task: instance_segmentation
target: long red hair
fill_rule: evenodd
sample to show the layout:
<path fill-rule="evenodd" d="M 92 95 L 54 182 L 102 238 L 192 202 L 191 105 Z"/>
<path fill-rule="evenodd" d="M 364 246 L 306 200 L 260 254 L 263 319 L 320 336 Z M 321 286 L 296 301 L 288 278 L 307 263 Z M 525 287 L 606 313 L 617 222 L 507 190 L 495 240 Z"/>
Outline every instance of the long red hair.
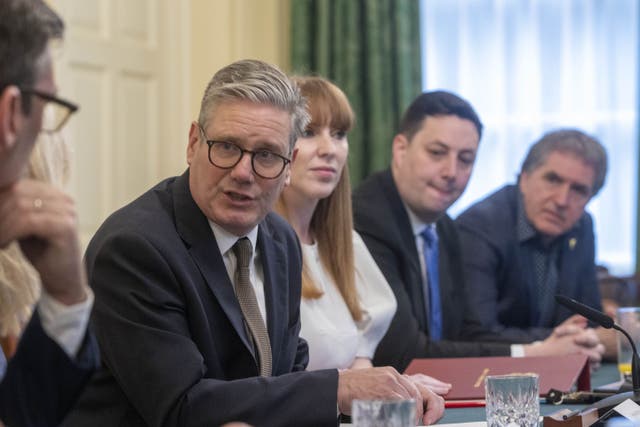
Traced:
<path fill-rule="evenodd" d="M 352 237 L 353 227 L 350 183 L 348 165 L 345 164 L 340 178 L 333 192 L 327 197 L 319 201 L 311 219 L 310 230 L 317 242 L 321 263 L 336 284 L 354 320 L 359 321 L 362 317 L 362 309 L 359 303 L 355 282 L 355 268 Z M 354 114 L 346 96 L 337 86 L 322 77 L 309 76 L 292 78 L 307 101 L 307 109 L 311 117 L 309 128 L 319 128 L 327 126 L 333 130 L 348 132 L 354 125 Z M 302 297 L 310 299 L 316 299 L 321 297 L 323 293 L 313 281 L 309 274 L 307 266 L 308 260 L 303 260 L 302 283 Z M 281 194 L 276 207 L 277 212 L 287 218 L 286 202 Z"/>

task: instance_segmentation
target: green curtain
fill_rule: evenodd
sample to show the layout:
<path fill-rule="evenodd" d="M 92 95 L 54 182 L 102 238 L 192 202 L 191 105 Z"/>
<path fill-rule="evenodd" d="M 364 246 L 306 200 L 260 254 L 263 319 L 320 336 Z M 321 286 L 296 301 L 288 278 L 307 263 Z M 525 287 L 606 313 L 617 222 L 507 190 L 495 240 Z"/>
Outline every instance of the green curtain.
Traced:
<path fill-rule="evenodd" d="M 390 159 L 391 141 L 397 130 L 402 112 L 421 91 L 421 59 L 418 0 L 291 0 L 291 61 L 293 73 L 321 75 L 336 83 L 348 96 L 356 115 L 356 126 L 349 135 L 350 148 L 349 163 L 353 186 L 372 172 L 387 167 Z"/>

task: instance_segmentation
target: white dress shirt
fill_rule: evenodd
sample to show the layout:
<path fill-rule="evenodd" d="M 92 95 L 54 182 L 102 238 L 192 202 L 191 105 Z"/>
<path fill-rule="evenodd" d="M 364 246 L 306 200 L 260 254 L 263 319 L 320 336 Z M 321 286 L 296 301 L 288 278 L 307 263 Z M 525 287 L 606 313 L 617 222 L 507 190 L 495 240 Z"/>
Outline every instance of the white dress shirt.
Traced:
<path fill-rule="evenodd" d="M 235 287 L 235 276 L 237 260 L 232 248 L 239 238 L 246 237 L 250 240 L 253 249 L 252 256 L 252 260 L 250 263 L 250 279 L 257 301 L 260 312 L 266 326 L 266 309 L 264 289 L 264 276 L 260 253 L 256 246 L 257 241 L 258 227 L 254 227 L 246 236 L 237 236 L 227 231 L 209 219 L 210 226 L 213 232 L 231 282 Z"/>
<path fill-rule="evenodd" d="M 431 227 L 437 235 L 436 227 L 434 223 L 427 224 L 427 223 L 422 222 L 405 204 L 405 208 L 408 214 L 411 224 L 414 237 L 419 260 L 421 268 L 422 279 L 423 281 L 423 286 L 427 286 L 427 268 L 423 254 L 424 252 L 423 248 L 425 243 L 424 239 L 421 234 L 424 229 L 428 227 Z"/>
<path fill-rule="evenodd" d="M 396 300 L 386 280 L 359 235 L 353 230 L 354 259 L 356 270 L 356 287 L 363 312 L 362 320 L 358 322 L 354 321 L 335 283 L 320 262 L 317 245 L 302 245 L 304 260 L 314 284 L 325 293 L 318 299 L 301 299 L 301 336 L 308 341 L 309 349 L 309 359 L 308 370 L 331 368 L 348 369 L 357 357 L 372 358 L 378 344 L 386 332 L 396 310 Z"/>

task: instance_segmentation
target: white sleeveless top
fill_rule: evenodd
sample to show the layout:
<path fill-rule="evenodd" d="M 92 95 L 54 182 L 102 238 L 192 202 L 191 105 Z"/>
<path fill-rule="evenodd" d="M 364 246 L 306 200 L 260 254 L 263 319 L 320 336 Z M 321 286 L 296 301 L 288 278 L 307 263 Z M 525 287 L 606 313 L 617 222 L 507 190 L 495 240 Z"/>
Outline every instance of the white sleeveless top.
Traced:
<path fill-rule="evenodd" d="M 353 230 L 354 259 L 356 270 L 356 287 L 363 312 L 362 320 L 356 323 L 353 319 L 337 287 L 320 262 L 317 245 L 302 245 L 303 256 L 309 273 L 317 287 L 325 293 L 318 299 L 301 299 L 301 335 L 309 344 L 309 363 L 307 369 L 312 370 L 331 368 L 349 368 L 357 357 L 372 358 L 378 344 L 386 332 L 396 309 L 396 301 L 394 295 L 382 273 L 359 235 Z"/>

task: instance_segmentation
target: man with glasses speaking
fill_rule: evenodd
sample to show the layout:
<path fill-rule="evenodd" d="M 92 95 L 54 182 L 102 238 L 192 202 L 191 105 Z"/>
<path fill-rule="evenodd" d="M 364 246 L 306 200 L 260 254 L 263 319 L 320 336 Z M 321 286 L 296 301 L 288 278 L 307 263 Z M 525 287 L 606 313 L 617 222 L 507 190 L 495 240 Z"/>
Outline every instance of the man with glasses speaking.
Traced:
<path fill-rule="evenodd" d="M 336 426 L 338 410 L 348 414 L 354 398 L 408 398 L 416 400 L 416 412 L 422 423 L 431 424 L 443 415 L 444 401 L 421 385 L 415 385 L 392 368 L 304 371 L 308 361 L 307 343 L 300 338 L 301 250 L 294 230 L 280 217 L 270 211 L 290 176 L 289 166 L 295 141 L 310 120 L 298 88 L 280 70 L 261 61 L 245 60 L 228 65 L 215 74 L 205 90 L 197 122 L 191 124 L 186 152 L 189 167 L 183 175 L 165 180 L 108 218 L 93 238 L 86 253 L 89 280 L 96 296 L 93 324 L 104 362 L 64 425 L 69 426 L 217 426 L 230 421 L 272 426 Z"/>
<path fill-rule="evenodd" d="M 21 336 L 15 355 L 11 357 L 0 386 L 0 422 L 13 427 L 58 425 L 72 405 L 99 361 L 96 342 L 86 330 L 94 297 L 87 286 L 77 231 L 75 205 L 71 198 L 50 184 L 24 178 L 29 157 L 39 132 L 57 132 L 78 107 L 57 97 L 48 41 L 62 36 L 64 25 L 58 16 L 41 0 L 1 0 L 0 5 L 0 132 L 0 249 L 17 240 L 23 253 L 40 275 L 42 296 L 33 315 Z M 6 286 L 20 287 L 22 283 L 7 283 Z"/>

